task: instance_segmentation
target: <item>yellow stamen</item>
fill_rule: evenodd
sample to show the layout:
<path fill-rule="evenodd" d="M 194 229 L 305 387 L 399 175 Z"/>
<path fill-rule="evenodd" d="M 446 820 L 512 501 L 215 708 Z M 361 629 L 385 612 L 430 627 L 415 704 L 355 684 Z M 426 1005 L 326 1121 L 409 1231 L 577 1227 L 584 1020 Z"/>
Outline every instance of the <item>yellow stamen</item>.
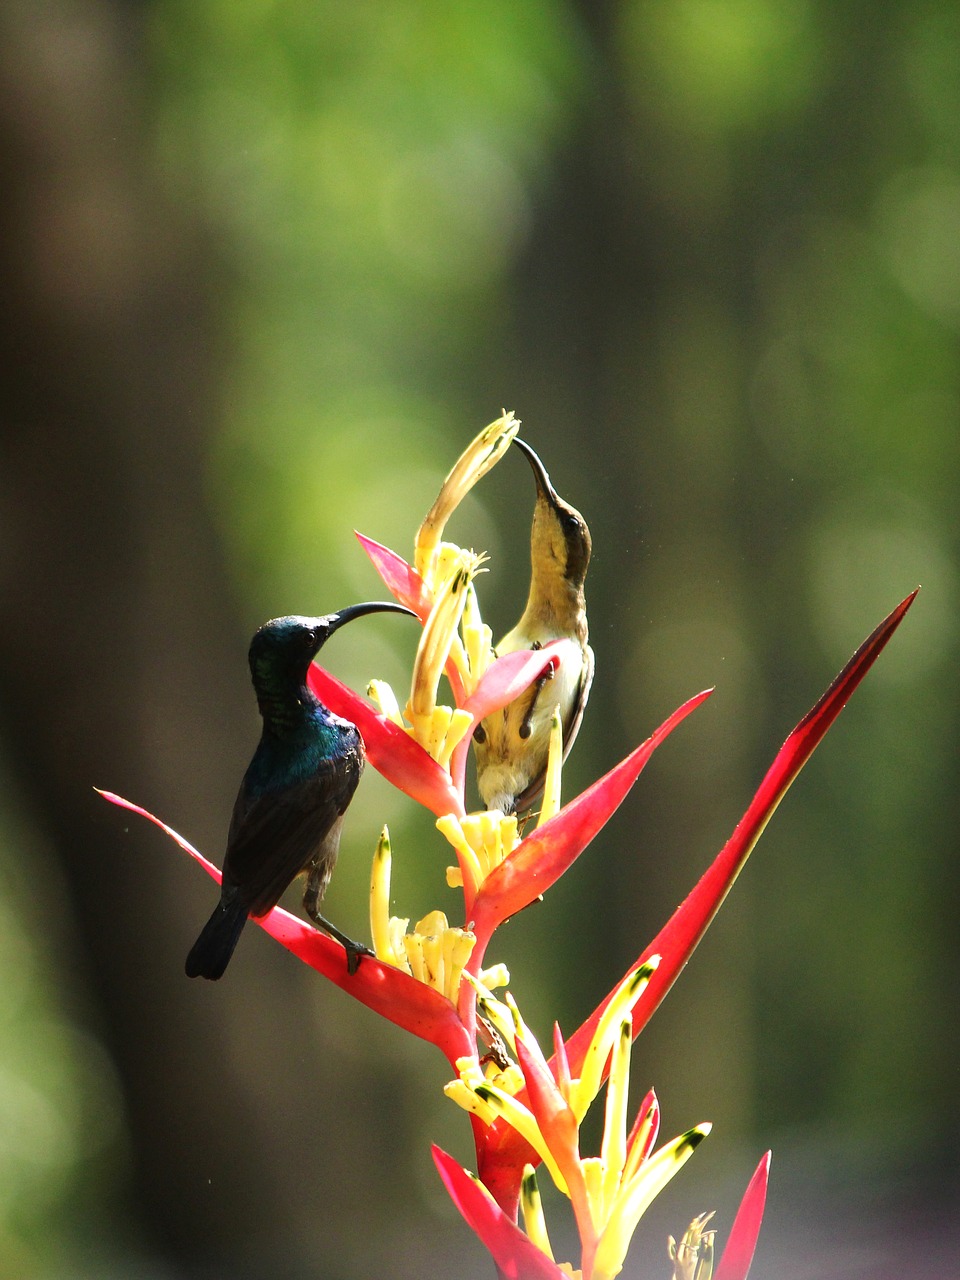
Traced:
<path fill-rule="evenodd" d="M 417 981 L 426 983 L 426 968 L 423 953 L 422 939 L 415 934 L 406 934 L 403 939 L 403 944 L 407 961 L 412 975 Z"/>
<path fill-rule="evenodd" d="M 389 921 L 389 942 L 390 948 L 395 958 L 394 965 L 411 975 L 411 968 L 407 960 L 404 941 L 409 923 L 409 918 L 403 918 L 391 917 Z"/>
<path fill-rule="evenodd" d="M 397 956 L 397 967 L 403 968 L 415 978 L 431 987 L 456 1004 L 464 967 L 468 961 L 476 941 L 475 935 L 469 931 L 450 926 L 443 911 L 433 911 L 415 924 L 412 934 L 405 931 L 410 921 L 391 918 L 388 924 L 388 946 L 391 954 Z"/>
<path fill-rule="evenodd" d="M 449 769 L 450 761 L 453 751 L 466 734 L 471 730 L 473 723 L 473 718 L 470 712 L 457 708 L 453 710 L 449 725 L 446 731 L 443 742 L 440 746 L 435 757 L 440 765 L 445 769 Z"/>
<path fill-rule="evenodd" d="M 479 981 L 488 992 L 508 986 L 510 981 L 510 974 L 504 962 L 499 962 L 479 972 L 478 977 Z"/>
<path fill-rule="evenodd" d="M 461 824 L 454 815 L 446 815 L 436 821 L 437 829 L 443 834 L 458 853 L 459 871 L 462 883 L 469 892 L 468 896 L 472 899 L 476 894 L 482 882 L 483 874 L 476 854 L 465 834 Z M 451 884 L 451 871 L 455 869 L 447 868 L 447 883 Z"/>
<path fill-rule="evenodd" d="M 672 1280 L 711 1280 L 713 1271 L 715 1231 L 705 1231 L 704 1228 L 715 1214 L 711 1212 L 701 1215 L 693 1220 L 678 1245 L 672 1236 L 668 1237 L 668 1254 L 674 1267 Z"/>
<path fill-rule="evenodd" d="M 468 695 L 473 692 L 495 656 L 492 641 L 492 630 L 481 620 L 475 589 L 471 582 L 461 620 L 461 631 L 466 658 L 467 672 L 464 676 L 464 684 Z"/>
<path fill-rule="evenodd" d="M 455 928 L 448 928 L 443 932 L 442 945 L 443 964 L 445 976 L 444 985 L 444 992 L 455 1004 L 457 1000 L 464 967 L 469 959 L 475 940 L 474 934 Z"/>

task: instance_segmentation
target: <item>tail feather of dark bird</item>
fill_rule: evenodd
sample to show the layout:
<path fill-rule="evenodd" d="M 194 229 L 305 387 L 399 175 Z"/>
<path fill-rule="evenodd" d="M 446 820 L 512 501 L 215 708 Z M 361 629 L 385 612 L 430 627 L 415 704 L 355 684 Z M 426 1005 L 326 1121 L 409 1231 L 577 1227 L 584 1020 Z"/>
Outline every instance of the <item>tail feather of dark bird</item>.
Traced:
<path fill-rule="evenodd" d="M 247 919 L 247 911 L 235 903 L 225 906 L 221 903 L 217 906 L 188 955 L 185 965 L 185 973 L 191 978 L 199 976 L 216 981 L 222 976 L 235 949 Z"/>

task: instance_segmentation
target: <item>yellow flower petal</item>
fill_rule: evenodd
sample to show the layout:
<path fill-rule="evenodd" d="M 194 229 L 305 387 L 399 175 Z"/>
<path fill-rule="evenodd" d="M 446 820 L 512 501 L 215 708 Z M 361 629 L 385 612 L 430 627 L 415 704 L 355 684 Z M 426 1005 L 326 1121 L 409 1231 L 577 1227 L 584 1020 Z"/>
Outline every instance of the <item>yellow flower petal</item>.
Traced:
<path fill-rule="evenodd" d="M 448 520 L 470 490 L 501 458 L 521 425 L 512 412 L 504 411 L 500 417 L 482 430 L 466 448 L 445 479 L 437 498 L 424 520 L 416 536 L 414 566 L 429 586 L 433 585 L 434 570 L 444 529 Z"/>
<path fill-rule="evenodd" d="M 631 1010 L 642 993 L 659 963 L 659 956 L 654 956 L 628 976 L 612 996 L 602 1014 L 584 1058 L 580 1078 L 571 1082 L 570 1106 L 580 1121 L 598 1092 L 602 1081 L 604 1068 L 625 1013 Z"/>
<path fill-rule="evenodd" d="M 635 1178 L 622 1187 L 599 1239 L 594 1261 L 592 1280 L 610 1280 L 620 1272 L 633 1233 L 642 1215 L 655 1197 L 680 1169 L 710 1130 L 710 1124 L 703 1124 L 680 1136 L 662 1148 L 645 1164 Z"/>
<path fill-rule="evenodd" d="M 607 1087 L 604 1128 L 601 1150 L 601 1157 L 604 1169 L 603 1199 L 605 1205 L 611 1205 L 619 1188 L 626 1159 L 627 1117 L 630 1059 L 632 1043 L 632 1020 L 627 1016 L 621 1024 L 619 1036 L 612 1051 Z"/>

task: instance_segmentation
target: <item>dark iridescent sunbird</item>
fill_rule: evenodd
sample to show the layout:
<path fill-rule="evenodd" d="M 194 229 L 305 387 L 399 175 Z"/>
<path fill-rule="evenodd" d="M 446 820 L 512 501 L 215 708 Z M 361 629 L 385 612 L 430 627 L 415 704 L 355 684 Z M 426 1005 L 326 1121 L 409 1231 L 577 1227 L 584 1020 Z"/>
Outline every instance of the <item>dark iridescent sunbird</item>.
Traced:
<path fill-rule="evenodd" d="M 262 917 L 275 906 L 290 883 L 301 873 L 308 873 L 303 905 L 311 919 L 345 946 L 351 974 L 368 949 L 346 937 L 320 914 L 320 904 L 337 861 L 343 818 L 359 782 L 364 765 L 364 745 L 356 726 L 327 709 L 306 685 L 310 663 L 333 632 L 351 620 L 369 613 L 387 611 L 416 615 L 397 603 L 362 603 L 322 617 L 287 616 L 269 621 L 254 634 L 249 651 L 249 663 L 263 725 L 260 741 L 241 784 L 232 815 L 223 867 L 220 902 L 188 955 L 185 968 L 189 977 L 221 978 L 249 916 Z"/>
<path fill-rule="evenodd" d="M 518 436 L 513 442 L 528 458 L 536 483 L 537 493 L 531 531 L 531 581 L 526 607 L 517 625 L 495 646 L 498 655 L 525 649 L 537 649 L 556 639 L 571 639 L 580 649 L 579 661 L 562 663 L 554 677 L 540 679 L 511 704 L 482 721 L 474 735 L 479 793 L 486 807 L 507 813 L 526 811 L 542 790 L 547 760 L 551 722 L 555 708 L 559 707 L 563 732 L 563 756 L 567 754 L 577 734 L 593 678 L 594 656 L 589 644 L 584 584 L 593 544 L 584 517 L 557 494 L 537 453 Z"/>

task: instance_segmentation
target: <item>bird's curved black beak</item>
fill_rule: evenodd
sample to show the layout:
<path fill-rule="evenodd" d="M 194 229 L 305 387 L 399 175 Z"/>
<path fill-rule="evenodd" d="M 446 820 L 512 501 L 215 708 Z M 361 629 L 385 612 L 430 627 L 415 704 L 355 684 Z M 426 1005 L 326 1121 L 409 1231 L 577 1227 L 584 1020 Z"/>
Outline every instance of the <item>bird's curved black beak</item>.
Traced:
<path fill-rule="evenodd" d="M 414 617 L 419 617 L 413 610 L 394 602 L 367 602 L 347 607 L 326 617 L 326 628 L 328 636 L 343 625 L 359 617 L 376 612 L 392 612 L 404 614 Z"/>
<path fill-rule="evenodd" d="M 533 471 L 539 493 L 555 508 L 566 505 L 553 487 L 548 474 L 540 458 L 533 448 L 518 436 L 513 439 L 513 444 L 525 455 Z"/>

